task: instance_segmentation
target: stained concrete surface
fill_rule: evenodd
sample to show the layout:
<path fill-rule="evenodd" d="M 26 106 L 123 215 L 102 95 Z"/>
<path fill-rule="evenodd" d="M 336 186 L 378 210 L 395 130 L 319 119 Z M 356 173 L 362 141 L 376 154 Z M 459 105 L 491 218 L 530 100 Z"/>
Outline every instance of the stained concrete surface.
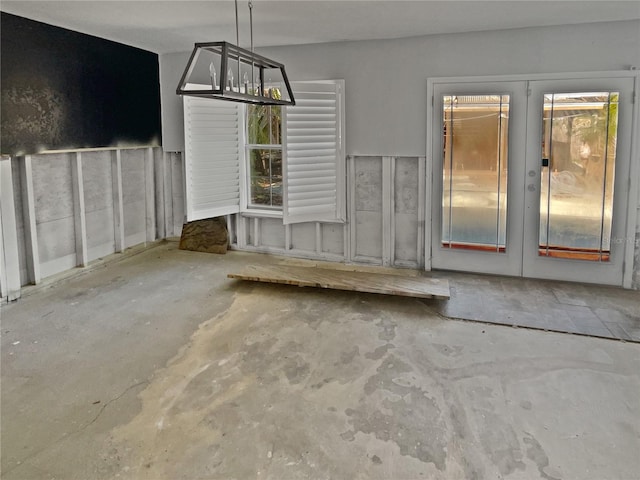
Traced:
<path fill-rule="evenodd" d="M 608 338 L 640 343 L 640 291 L 586 284 L 448 272 L 434 272 L 432 276 L 447 278 L 452 286 L 450 301 L 436 303 L 436 310 L 446 317 L 568 333 Z"/>
<path fill-rule="evenodd" d="M 636 479 L 640 470 L 640 358 L 638 344 L 446 319 L 436 314 L 437 305 L 422 300 L 227 281 L 226 273 L 247 263 L 277 261 L 272 257 L 233 252 L 223 256 L 177 250 L 176 243 L 168 243 L 35 291 L 16 303 L 2 306 L 2 477 L 6 479 L 196 479 L 297 478 L 366 479 Z"/>

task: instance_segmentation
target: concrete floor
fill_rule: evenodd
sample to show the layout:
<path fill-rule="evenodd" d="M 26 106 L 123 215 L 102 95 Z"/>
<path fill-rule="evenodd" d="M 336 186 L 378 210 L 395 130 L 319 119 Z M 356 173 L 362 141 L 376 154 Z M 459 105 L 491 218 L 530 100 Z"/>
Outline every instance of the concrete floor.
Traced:
<path fill-rule="evenodd" d="M 247 263 L 277 261 L 272 257 L 242 253 L 216 255 L 179 251 L 174 243 L 167 243 L 34 290 L 18 302 L 1 307 L 2 404 L 2 479 L 9 479 L 301 479 L 635 479 L 640 478 L 640 344 L 448 319 L 437 314 L 438 304 L 423 300 L 230 281 L 225 274 Z"/>
<path fill-rule="evenodd" d="M 451 296 L 449 301 L 434 302 L 438 312 L 446 317 L 583 335 L 615 339 L 640 343 L 640 291 L 611 287 L 555 281 L 544 281 L 520 278 L 479 275 L 449 272 L 437 272 L 432 275 L 449 279 Z"/>

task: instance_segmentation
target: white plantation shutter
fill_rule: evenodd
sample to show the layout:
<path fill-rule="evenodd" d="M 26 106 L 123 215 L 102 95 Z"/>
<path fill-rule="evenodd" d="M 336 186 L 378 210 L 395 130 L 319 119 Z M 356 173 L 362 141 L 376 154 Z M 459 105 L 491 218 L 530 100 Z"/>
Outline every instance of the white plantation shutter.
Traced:
<path fill-rule="evenodd" d="M 342 222 L 345 216 L 345 164 L 343 140 L 344 136 L 344 81 L 305 82 L 291 82 L 297 105 L 284 108 L 283 123 L 283 153 L 284 157 L 283 170 L 284 177 L 283 220 L 285 224 L 313 221 Z"/>
<path fill-rule="evenodd" d="M 240 189 L 243 182 L 241 159 L 241 140 L 243 115 L 239 104 L 217 100 L 184 96 L 186 203 L 187 221 L 195 220 L 236 213 L 240 211 Z"/>

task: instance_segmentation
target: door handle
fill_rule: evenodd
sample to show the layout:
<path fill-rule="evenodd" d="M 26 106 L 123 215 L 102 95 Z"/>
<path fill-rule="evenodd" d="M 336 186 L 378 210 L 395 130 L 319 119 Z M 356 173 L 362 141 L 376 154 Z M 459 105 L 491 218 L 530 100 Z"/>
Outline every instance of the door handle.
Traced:
<path fill-rule="evenodd" d="M 549 158 L 542 158 L 542 167 L 549 167 Z"/>

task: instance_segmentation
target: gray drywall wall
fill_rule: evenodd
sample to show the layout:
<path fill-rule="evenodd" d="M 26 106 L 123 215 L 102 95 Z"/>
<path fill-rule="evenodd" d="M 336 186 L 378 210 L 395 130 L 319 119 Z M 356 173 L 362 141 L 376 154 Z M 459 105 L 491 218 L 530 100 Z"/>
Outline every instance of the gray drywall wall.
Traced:
<path fill-rule="evenodd" d="M 20 162 L 18 158 L 12 158 L 12 174 L 14 197 L 14 201 L 16 225 L 16 229 L 18 248 L 18 258 L 20 273 L 20 279 L 21 285 L 28 283 L 28 275 L 25 242 L 25 234 L 23 210 L 22 191 L 22 185 L 20 173 Z"/>
<path fill-rule="evenodd" d="M 324 253 L 339 255 L 344 255 L 344 228 L 342 224 L 322 224 L 321 229 L 321 251 Z"/>
<path fill-rule="evenodd" d="M 86 222 L 88 257 L 89 261 L 113 253 L 115 247 L 113 209 L 113 189 L 111 155 L 111 151 L 96 151 L 82 154 L 83 181 Z"/>
<path fill-rule="evenodd" d="M 383 169 L 380 157 L 355 157 L 355 189 L 352 193 L 355 197 L 355 217 L 350 219 L 351 228 L 355 228 L 355 242 L 354 259 L 362 261 L 375 260 L 382 257 L 383 219 Z"/>
<path fill-rule="evenodd" d="M 127 150 L 122 151 L 122 177 L 123 197 L 124 219 L 125 243 L 127 247 L 146 241 L 146 227 L 145 218 L 146 214 L 145 191 L 145 174 L 144 161 L 145 149 Z"/>
<path fill-rule="evenodd" d="M 171 236 L 181 236 L 182 227 L 186 220 L 185 215 L 185 203 L 184 190 L 185 192 L 183 158 L 181 154 L 177 153 L 170 154 L 171 186 L 171 190 L 172 194 L 171 198 L 173 231 Z"/>
<path fill-rule="evenodd" d="M 33 179 L 36 225 L 38 241 L 38 249 L 42 273 L 45 277 L 75 265 L 76 242 L 74 220 L 74 209 L 71 162 L 72 153 L 62 153 L 49 155 L 32 156 Z"/>
<path fill-rule="evenodd" d="M 30 177 L 34 200 L 33 213 L 36 226 L 37 266 L 34 277 L 38 280 L 72 268 L 81 263 L 81 246 L 84 241 L 88 262 L 114 253 L 119 226 L 115 223 L 117 176 L 114 172 L 117 159 L 116 149 L 100 150 L 86 150 L 40 154 L 31 156 L 32 175 L 28 176 L 25 157 L 15 157 L 11 161 L 21 286 L 32 281 L 29 274 L 30 254 L 25 226 L 30 214 L 27 207 L 27 187 Z M 140 148 L 136 149 L 120 149 L 125 243 L 125 247 L 168 236 L 179 235 L 182 227 L 183 205 L 182 165 L 180 155 L 164 155 L 161 149 Z M 74 198 L 74 185 L 77 178 L 82 180 L 82 189 L 78 188 L 78 199 Z M 76 160 L 80 165 L 76 175 L 72 174 Z M 152 158 L 145 163 L 145 158 L 150 153 Z M 151 182 L 146 175 L 152 175 Z M 83 226 L 85 234 L 82 238 Z"/>
<path fill-rule="evenodd" d="M 351 157 L 349 172 L 347 198 L 351 199 L 347 223 L 321 223 L 313 222 L 284 225 L 282 219 L 237 215 L 232 216 L 232 228 L 235 238 L 232 242 L 236 248 L 316 259 L 416 268 L 423 266 L 422 244 L 418 231 L 424 224 L 424 209 L 419 208 L 420 192 L 424 191 L 426 179 L 419 174 L 421 161 L 418 157 L 386 158 L 374 157 Z M 394 175 L 383 176 L 383 172 L 394 166 Z M 239 223 L 245 228 L 236 228 Z M 289 241 L 287 246 L 287 228 Z"/>
<path fill-rule="evenodd" d="M 281 219 L 265 218 L 259 222 L 259 234 L 260 244 L 267 247 L 271 247 L 283 249 L 285 248 L 285 230 Z"/>
<path fill-rule="evenodd" d="M 402 157 L 395 160 L 394 210 L 394 226 L 396 234 L 394 238 L 394 257 L 396 261 L 418 262 L 418 228 L 423 226 L 418 216 L 419 188 L 419 170 L 418 159 L 414 157 L 410 158 Z"/>
<path fill-rule="evenodd" d="M 346 107 L 346 154 L 354 155 L 425 156 L 427 122 L 426 115 L 427 96 L 426 83 L 429 77 L 522 74 L 618 70 L 625 69 L 632 65 L 640 66 L 640 21 L 617 22 L 519 29 L 498 31 L 426 36 L 404 39 L 351 42 L 266 48 L 259 51 L 285 64 L 290 80 L 345 79 Z M 182 99 L 174 93 L 189 56 L 189 52 L 160 55 L 160 71 L 163 137 L 164 148 L 168 151 L 183 151 Z"/>

